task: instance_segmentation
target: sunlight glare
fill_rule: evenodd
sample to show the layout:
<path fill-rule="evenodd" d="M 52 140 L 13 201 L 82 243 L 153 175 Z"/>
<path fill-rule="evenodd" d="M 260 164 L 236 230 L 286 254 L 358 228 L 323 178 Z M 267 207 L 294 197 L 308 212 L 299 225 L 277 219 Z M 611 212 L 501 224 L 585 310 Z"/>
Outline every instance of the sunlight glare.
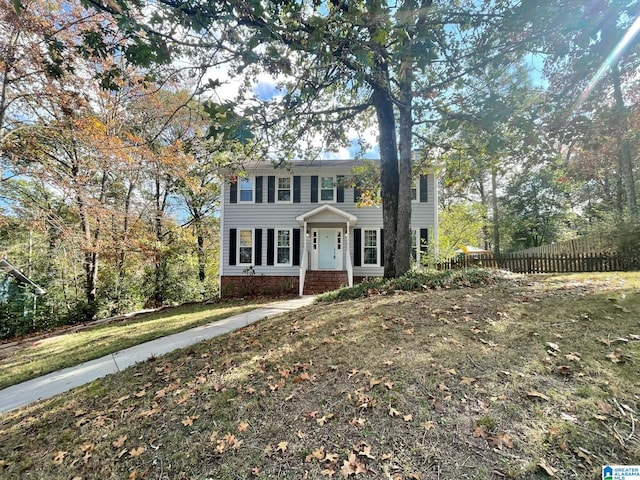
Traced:
<path fill-rule="evenodd" d="M 600 67 L 581 95 L 576 106 L 575 110 L 578 110 L 579 108 L 602 78 L 608 68 L 616 62 L 622 54 L 624 49 L 629 45 L 640 29 L 640 17 L 638 17 L 630 27 L 617 45 Z"/>

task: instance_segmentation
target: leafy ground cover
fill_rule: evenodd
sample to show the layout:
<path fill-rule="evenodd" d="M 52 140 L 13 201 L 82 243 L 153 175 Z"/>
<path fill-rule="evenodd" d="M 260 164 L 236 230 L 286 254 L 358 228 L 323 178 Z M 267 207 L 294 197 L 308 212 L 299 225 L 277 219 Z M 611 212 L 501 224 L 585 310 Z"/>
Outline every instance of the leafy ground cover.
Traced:
<path fill-rule="evenodd" d="M 241 330 L 140 365 L 66 394 L 0 418 L 0 476 L 6 478 L 89 479 L 310 479 L 314 478 L 411 479 L 443 479 L 536 478 L 597 479 L 602 465 L 637 463 L 640 453 L 638 420 L 640 415 L 640 273 L 530 277 L 489 278 L 487 285 L 473 286 L 462 277 L 437 289 L 425 285 L 412 292 L 383 288 L 367 290 L 362 298 L 316 305 L 259 322 Z"/>
<path fill-rule="evenodd" d="M 217 304 L 191 304 L 156 312 L 123 319 L 87 329 L 59 334 L 55 332 L 35 339 L 27 338 L 11 346 L 0 348 L 0 389 L 64 368 L 90 360 L 148 341 L 258 308 L 265 303 L 243 301 Z"/>

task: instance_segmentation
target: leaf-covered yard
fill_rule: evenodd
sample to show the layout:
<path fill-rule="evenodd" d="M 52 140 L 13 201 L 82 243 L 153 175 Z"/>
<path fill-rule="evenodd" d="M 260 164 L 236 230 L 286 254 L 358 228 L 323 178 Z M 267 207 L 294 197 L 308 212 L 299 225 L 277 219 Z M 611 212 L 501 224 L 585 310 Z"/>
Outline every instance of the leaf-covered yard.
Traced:
<path fill-rule="evenodd" d="M 640 453 L 640 274 L 612 274 L 592 276 L 506 278 L 478 288 L 464 287 L 384 294 L 332 304 L 321 304 L 264 321 L 234 333 L 146 363 L 57 398 L 0 418 L 0 474 L 3 478 L 116 479 L 362 478 L 367 479 L 597 478 L 602 465 L 637 463 Z"/>

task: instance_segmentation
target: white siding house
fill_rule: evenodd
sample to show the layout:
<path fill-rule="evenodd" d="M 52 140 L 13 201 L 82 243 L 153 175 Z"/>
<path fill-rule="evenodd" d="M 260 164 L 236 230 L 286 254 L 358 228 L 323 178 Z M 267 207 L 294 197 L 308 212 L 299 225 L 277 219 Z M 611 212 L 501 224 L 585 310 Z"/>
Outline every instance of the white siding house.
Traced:
<path fill-rule="evenodd" d="M 354 185 L 353 167 L 361 165 L 358 161 L 327 161 L 295 162 L 289 169 L 276 168 L 270 162 L 263 162 L 249 169 L 246 177 L 224 182 L 222 194 L 221 225 L 220 296 L 238 296 L 287 292 L 314 293 L 344 285 L 351 285 L 367 277 L 382 276 L 384 271 L 383 256 L 384 235 L 381 209 L 375 206 L 357 207 L 359 191 Z M 435 177 L 430 173 L 415 179 L 411 224 L 415 245 L 422 246 L 414 250 L 416 261 L 420 264 L 420 256 L 437 235 L 437 198 Z"/>

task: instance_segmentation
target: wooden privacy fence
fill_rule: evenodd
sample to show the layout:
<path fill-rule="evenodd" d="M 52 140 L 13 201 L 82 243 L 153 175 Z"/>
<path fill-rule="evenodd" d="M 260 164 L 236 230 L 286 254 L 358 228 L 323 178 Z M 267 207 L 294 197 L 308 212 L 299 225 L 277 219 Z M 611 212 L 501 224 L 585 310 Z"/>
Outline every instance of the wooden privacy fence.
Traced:
<path fill-rule="evenodd" d="M 454 269 L 476 267 L 488 267 L 499 268 L 517 273 L 556 273 L 579 272 L 600 272 L 634 270 L 640 269 L 640 259 L 625 257 L 614 252 L 567 254 L 529 254 L 520 252 L 511 254 L 505 254 L 495 257 L 490 254 L 475 255 L 471 257 L 461 257 L 453 258 L 438 264 L 438 269 Z"/>

